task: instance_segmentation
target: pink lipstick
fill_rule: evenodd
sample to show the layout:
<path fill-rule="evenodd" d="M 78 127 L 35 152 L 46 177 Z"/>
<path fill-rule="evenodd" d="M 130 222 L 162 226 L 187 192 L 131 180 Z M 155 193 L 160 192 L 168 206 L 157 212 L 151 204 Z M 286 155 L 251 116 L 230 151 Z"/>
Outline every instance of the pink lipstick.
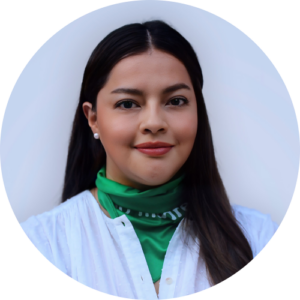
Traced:
<path fill-rule="evenodd" d="M 158 142 L 151 142 L 143 143 L 139 144 L 134 147 L 135 148 L 139 151 L 145 154 L 157 156 L 165 154 L 171 150 L 174 145 L 167 143 L 156 141 Z"/>

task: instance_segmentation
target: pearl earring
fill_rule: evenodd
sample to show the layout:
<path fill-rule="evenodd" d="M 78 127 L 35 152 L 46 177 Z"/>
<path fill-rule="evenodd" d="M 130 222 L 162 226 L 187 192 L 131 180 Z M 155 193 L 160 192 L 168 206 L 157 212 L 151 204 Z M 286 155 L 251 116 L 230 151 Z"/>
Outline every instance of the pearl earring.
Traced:
<path fill-rule="evenodd" d="M 99 134 L 98 133 L 94 133 L 94 137 L 95 139 L 99 139 Z"/>

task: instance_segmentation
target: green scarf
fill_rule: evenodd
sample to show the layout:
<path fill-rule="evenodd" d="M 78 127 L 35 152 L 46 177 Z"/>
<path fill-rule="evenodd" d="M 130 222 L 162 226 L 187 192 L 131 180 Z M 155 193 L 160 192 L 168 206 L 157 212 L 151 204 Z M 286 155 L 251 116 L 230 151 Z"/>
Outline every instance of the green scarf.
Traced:
<path fill-rule="evenodd" d="M 96 185 L 98 189 L 98 198 L 100 203 L 108 212 L 111 218 L 113 219 L 125 214 L 133 226 L 140 242 L 144 253 L 153 282 L 155 282 L 160 279 L 165 255 L 170 241 L 179 223 L 184 216 L 185 210 L 185 204 L 182 203 L 182 182 L 184 175 L 177 174 L 168 182 L 158 187 L 142 191 L 118 183 L 106 178 L 106 168 L 105 166 L 97 173 Z"/>

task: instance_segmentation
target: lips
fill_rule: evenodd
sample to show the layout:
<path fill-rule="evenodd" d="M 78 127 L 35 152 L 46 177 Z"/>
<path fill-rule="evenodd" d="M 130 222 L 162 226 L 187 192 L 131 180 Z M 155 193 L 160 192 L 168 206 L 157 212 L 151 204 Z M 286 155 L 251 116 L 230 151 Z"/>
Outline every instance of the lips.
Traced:
<path fill-rule="evenodd" d="M 174 145 L 167 143 L 158 141 L 156 142 L 149 142 L 136 145 L 134 148 L 138 148 L 138 149 L 142 148 L 145 149 L 162 148 L 166 148 L 173 147 Z"/>
<path fill-rule="evenodd" d="M 134 147 L 135 148 L 139 151 L 145 154 L 158 156 L 156 155 L 161 155 L 165 154 L 171 150 L 174 145 L 168 143 L 162 142 L 146 142 L 148 143 L 143 143 L 139 144 Z"/>
<path fill-rule="evenodd" d="M 161 148 L 135 148 L 139 151 L 143 153 L 148 155 L 152 155 L 156 156 L 165 154 L 171 150 L 173 148 L 171 147 L 163 147 Z"/>

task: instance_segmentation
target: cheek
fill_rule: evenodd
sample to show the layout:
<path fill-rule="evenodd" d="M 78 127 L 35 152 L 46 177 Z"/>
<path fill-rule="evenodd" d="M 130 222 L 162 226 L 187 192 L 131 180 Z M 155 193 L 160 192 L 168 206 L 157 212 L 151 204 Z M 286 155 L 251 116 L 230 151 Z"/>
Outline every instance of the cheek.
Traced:
<path fill-rule="evenodd" d="M 196 117 L 193 113 L 193 115 L 189 115 L 184 118 L 181 118 L 179 122 L 174 123 L 174 131 L 176 135 L 176 137 L 178 141 L 183 147 L 184 151 L 188 151 L 192 149 L 195 139 L 197 131 L 197 114 Z"/>
<path fill-rule="evenodd" d="M 106 150 L 118 151 L 119 148 L 114 147 L 117 146 L 123 146 L 127 147 L 132 145 L 136 131 L 136 125 L 131 121 L 127 118 L 121 117 L 116 118 L 116 117 L 110 114 L 104 114 L 99 116 L 98 127 L 99 131 L 100 139 L 103 145 Z"/>

